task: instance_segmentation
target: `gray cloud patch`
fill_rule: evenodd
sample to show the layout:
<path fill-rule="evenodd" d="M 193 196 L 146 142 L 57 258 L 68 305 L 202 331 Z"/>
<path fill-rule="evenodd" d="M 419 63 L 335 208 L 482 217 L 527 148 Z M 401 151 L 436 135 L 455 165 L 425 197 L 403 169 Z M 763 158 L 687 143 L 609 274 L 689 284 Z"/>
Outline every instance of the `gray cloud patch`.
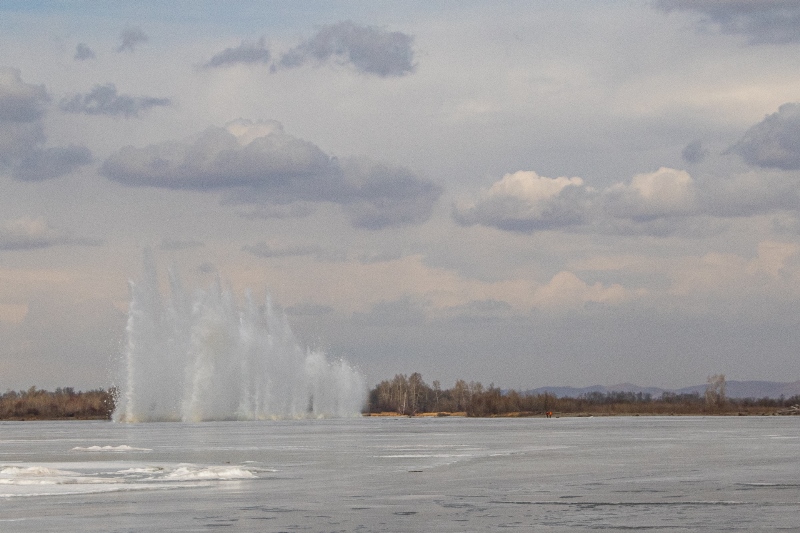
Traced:
<path fill-rule="evenodd" d="M 76 47 L 74 59 L 78 61 L 82 61 L 92 59 L 94 59 L 96 56 L 93 50 L 84 43 L 79 43 Z"/>
<path fill-rule="evenodd" d="M 268 64 L 271 58 L 271 54 L 265 45 L 265 40 L 263 37 L 256 43 L 252 43 L 242 42 L 240 46 L 233 48 L 227 48 L 214 56 L 210 60 L 203 65 L 208 68 L 224 67 L 239 64 Z"/>
<path fill-rule="evenodd" d="M 800 169 L 800 103 L 788 103 L 782 105 L 777 112 L 767 116 L 764 120 L 748 129 L 743 138 L 731 148 L 732 152 L 739 154 L 746 162 L 754 166 L 787 170 L 793 170 Z"/>
<path fill-rule="evenodd" d="M 723 33 L 748 35 L 752 44 L 770 43 L 775 44 L 782 44 L 800 42 L 800 4 L 794 0 L 659 0 L 656 5 L 666 11 L 681 10 L 698 12 L 705 16 L 705 23 L 719 27 Z"/>
<path fill-rule="evenodd" d="M 421 223 L 428 219 L 442 192 L 441 187 L 429 181 L 420 179 L 409 170 L 402 167 L 393 167 L 383 164 L 361 159 L 351 159 L 344 162 L 342 167 L 350 197 L 342 200 L 354 226 L 369 229 L 379 229 L 390 226 Z"/>
<path fill-rule="evenodd" d="M 275 247 L 263 242 L 261 242 L 251 246 L 249 245 L 242 246 L 242 250 L 250 253 L 255 256 L 263 258 L 276 258 L 302 256 L 318 254 L 321 250 L 315 246 L 289 246 Z"/>
<path fill-rule="evenodd" d="M 507 320 L 515 316 L 515 312 L 511 305 L 506 302 L 492 299 L 485 300 L 475 300 L 459 305 L 445 308 L 438 313 L 436 319 L 443 321 L 468 325 L 495 323 Z"/>
<path fill-rule="evenodd" d="M 140 27 L 128 27 L 123 30 L 120 37 L 121 39 L 121 43 L 116 52 L 122 52 L 127 51 L 132 52 L 139 44 L 147 41 L 148 37 Z"/>
<path fill-rule="evenodd" d="M 90 150 L 83 146 L 70 145 L 65 147 L 55 147 L 36 149 L 30 151 L 16 163 L 13 172 L 14 178 L 23 181 L 41 181 L 58 177 L 69 173 L 84 165 L 91 163 L 92 159 Z"/>
<path fill-rule="evenodd" d="M 794 173 L 789 173 L 781 171 L 759 171 L 733 176 L 725 180 L 719 180 L 703 190 L 702 200 L 705 212 L 715 216 L 737 217 L 742 216 L 749 216 L 779 210 L 797 211 L 800 207 L 800 188 L 798 188 L 798 176 Z"/>
<path fill-rule="evenodd" d="M 379 302 L 373 305 L 369 312 L 353 312 L 352 319 L 355 324 L 367 326 L 384 326 L 393 327 L 423 325 L 427 322 L 426 309 L 427 306 L 423 303 L 412 300 L 410 296 L 406 296 L 400 299 L 392 301 L 385 301 Z"/>
<path fill-rule="evenodd" d="M 705 160 L 709 153 L 709 150 L 705 148 L 699 140 L 696 140 L 689 143 L 682 151 L 682 156 L 685 161 L 689 163 L 699 163 Z"/>
<path fill-rule="evenodd" d="M 363 160 L 346 160 L 342 162 L 329 156 L 312 143 L 286 134 L 280 124 L 274 121 L 254 122 L 240 120 L 229 124 L 226 128 L 210 128 L 191 141 L 161 143 L 143 148 L 125 147 L 107 159 L 101 167 L 101 173 L 109 179 L 130 185 L 202 190 L 229 190 L 225 202 L 237 204 L 264 205 L 287 205 L 297 202 L 330 202 L 341 205 L 349 215 L 354 226 L 375 229 L 396 225 L 420 223 L 430 216 L 433 206 L 441 194 L 441 188 L 428 180 L 421 179 L 406 169 Z"/>
<path fill-rule="evenodd" d="M 179 189 L 203 190 L 247 186 L 269 191 L 276 199 L 283 196 L 293 199 L 318 199 L 330 194 L 328 184 L 320 177 L 330 175 L 332 167 L 331 159 L 314 144 L 288 135 L 277 122 L 251 124 L 254 128 L 263 127 L 269 132 L 244 143 L 227 128 L 211 127 L 189 142 L 167 142 L 148 146 L 144 148 L 125 147 L 107 159 L 100 170 L 109 179 L 128 185 L 143 185 Z"/>
<path fill-rule="evenodd" d="M 25 217 L 17 219 L 0 222 L 0 250 L 27 250 L 45 248 L 68 243 L 70 239 L 67 234 L 54 228 L 44 218 L 35 218 Z"/>
<path fill-rule="evenodd" d="M 159 247 L 159 249 L 167 251 L 175 251 L 198 248 L 204 246 L 204 243 L 199 241 L 193 240 L 185 240 L 163 239 Z"/>
<path fill-rule="evenodd" d="M 12 68 L 0 67 L 0 122 L 16 122 L 21 123 L 37 121 L 44 115 L 44 108 L 48 101 L 49 97 L 44 86 L 28 84 L 22 81 L 20 70 Z"/>
<path fill-rule="evenodd" d="M 69 98 L 62 99 L 59 104 L 59 108 L 65 112 L 92 115 L 105 115 L 131 117 L 137 117 L 139 113 L 154 107 L 171 106 L 171 100 L 167 98 L 158 98 L 142 96 L 135 97 L 118 93 L 114 84 L 109 83 L 105 85 L 97 85 L 87 94 L 77 94 Z"/>
<path fill-rule="evenodd" d="M 336 24 L 324 26 L 313 37 L 287 52 L 282 56 L 276 68 L 291 68 L 298 67 L 311 61 L 322 63 L 333 60 L 343 64 L 350 64 L 362 73 L 373 74 L 383 77 L 402 76 L 414 72 L 412 43 L 414 38 L 401 32 L 392 32 L 376 27 L 358 25 L 351 21 L 345 21 Z"/>
<path fill-rule="evenodd" d="M 322 305 L 307 303 L 302 304 L 285 308 L 286 314 L 292 316 L 318 316 L 330 314 L 334 311 L 332 307 L 326 305 Z"/>
<path fill-rule="evenodd" d="M 242 218 L 255 219 L 279 219 L 304 218 L 309 216 L 314 213 L 315 209 L 311 204 L 303 202 L 294 202 L 290 204 L 264 204 L 255 206 L 252 210 L 241 214 Z M 231 203 L 242 203 L 241 199 Z"/>
<path fill-rule="evenodd" d="M 13 178 L 26 181 L 37 181 L 59 177 L 91 162 L 91 154 L 88 147 L 73 145 L 63 147 L 43 147 L 46 139 L 42 122 L 44 107 L 49 98 L 44 87 L 23 82 L 18 69 L 0 68 L 0 165 L 10 170 Z"/>

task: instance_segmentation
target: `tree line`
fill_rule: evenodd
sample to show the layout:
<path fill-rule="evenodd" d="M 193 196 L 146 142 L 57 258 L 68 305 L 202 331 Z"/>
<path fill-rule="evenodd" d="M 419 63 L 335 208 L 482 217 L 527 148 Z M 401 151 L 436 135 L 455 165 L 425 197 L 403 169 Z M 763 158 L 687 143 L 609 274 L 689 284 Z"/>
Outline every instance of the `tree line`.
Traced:
<path fill-rule="evenodd" d="M 475 417 L 504 416 L 542 416 L 549 412 L 558 415 L 611 415 L 632 414 L 655 415 L 726 414 L 800 414 L 800 395 L 784 398 L 727 398 L 725 388 L 725 378 L 721 375 L 710 376 L 705 394 L 665 392 L 656 399 L 649 393 L 618 392 L 589 392 L 576 397 L 558 397 L 552 394 L 503 390 L 491 384 L 487 387 L 476 381 L 457 380 L 452 388 L 444 389 L 436 379 L 429 386 L 423 379 L 421 374 L 416 372 L 410 375 L 398 374 L 392 379 L 382 381 L 369 391 L 365 414 L 387 413 L 412 416 L 425 413 L 458 414 Z M 58 388 L 52 392 L 31 387 L 24 391 L 9 391 L 0 395 L 0 420 L 105 419 L 110 419 L 115 407 L 116 389 L 98 389 L 80 392 L 70 387 Z"/>
<path fill-rule="evenodd" d="M 115 404 L 114 399 L 115 389 L 104 390 L 100 389 L 76 392 L 72 387 L 58 388 L 53 392 L 42 390 L 33 386 L 25 391 L 8 391 L 0 396 L 0 419 L 13 420 L 91 419 L 110 419 Z"/>
<path fill-rule="evenodd" d="M 433 381 L 430 387 L 418 372 L 409 375 L 397 374 L 393 379 L 382 381 L 369 391 L 367 413 L 390 413 L 411 416 L 426 413 L 452 414 L 457 413 L 477 417 L 513 415 L 518 416 L 534 416 L 549 413 L 572 415 L 582 414 L 593 415 L 638 414 L 650 415 L 719 414 L 773 414 L 800 403 L 800 395 L 789 398 L 733 399 L 725 395 L 725 379 L 723 375 L 710 376 L 705 394 L 665 392 L 655 399 L 650 393 L 616 392 L 589 392 L 576 397 L 558 397 L 549 393 L 520 392 L 513 390 L 504 391 L 492 384 L 485 388 L 480 382 L 457 380 L 452 388 L 443 390 L 439 381 Z"/>

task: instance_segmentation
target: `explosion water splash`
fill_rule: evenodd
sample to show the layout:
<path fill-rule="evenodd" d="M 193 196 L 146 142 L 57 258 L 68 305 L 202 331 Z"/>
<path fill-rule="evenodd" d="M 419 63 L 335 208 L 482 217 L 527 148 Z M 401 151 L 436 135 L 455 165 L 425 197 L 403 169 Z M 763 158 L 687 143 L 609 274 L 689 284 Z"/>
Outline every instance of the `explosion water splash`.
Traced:
<path fill-rule="evenodd" d="M 127 327 L 127 339 L 114 420 L 127 422 L 166 421 L 247 420 L 294 417 L 357 416 L 365 401 L 366 385 L 363 376 L 345 361 L 328 361 L 324 353 L 301 349 L 284 314 L 276 312 L 268 296 L 265 305 L 257 306 L 249 290 L 240 309 L 231 291 L 222 287 L 219 279 L 206 291 L 198 291 L 192 299 L 188 297 L 176 275 L 170 271 L 170 299 L 164 302 L 159 290 L 155 264 L 146 253 L 144 278 L 141 283 L 130 283 L 131 297 Z"/>

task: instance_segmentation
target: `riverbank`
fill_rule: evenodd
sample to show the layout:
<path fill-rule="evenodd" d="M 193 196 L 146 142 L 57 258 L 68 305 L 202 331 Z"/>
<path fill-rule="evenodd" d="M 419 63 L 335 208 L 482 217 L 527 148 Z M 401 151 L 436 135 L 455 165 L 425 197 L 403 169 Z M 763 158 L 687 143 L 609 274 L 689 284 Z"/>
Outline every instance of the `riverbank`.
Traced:
<path fill-rule="evenodd" d="M 706 411 L 700 410 L 692 412 L 638 412 L 634 411 L 606 412 L 591 411 L 571 412 L 553 412 L 550 418 L 599 417 L 629 417 L 652 416 L 800 416 L 800 407 L 794 406 L 784 409 L 755 409 L 720 411 Z M 478 418 L 548 418 L 545 413 L 527 412 L 523 411 L 479 416 L 469 415 L 463 412 L 427 412 L 412 414 L 405 414 L 394 412 L 363 413 L 363 417 L 406 417 L 410 418 L 423 417 L 463 417 L 472 416 Z"/>

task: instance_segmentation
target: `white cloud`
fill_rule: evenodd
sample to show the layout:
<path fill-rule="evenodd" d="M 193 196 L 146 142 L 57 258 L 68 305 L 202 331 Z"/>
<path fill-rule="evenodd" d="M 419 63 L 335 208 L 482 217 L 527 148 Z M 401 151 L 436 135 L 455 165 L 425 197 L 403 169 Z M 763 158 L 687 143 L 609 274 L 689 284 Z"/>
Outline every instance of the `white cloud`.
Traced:
<path fill-rule="evenodd" d="M 616 283 L 606 286 L 599 282 L 589 285 L 573 273 L 568 271 L 563 271 L 556 274 L 547 284 L 540 287 L 536 290 L 533 301 L 534 306 L 538 308 L 558 310 L 575 309 L 582 309 L 588 304 L 599 304 L 618 305 L 623 303 L 643 294 L 629 291 L 621 285 Z"/>
<path fill-rule="evenodd" d="M 634 175 L 629 185 L 618 183 L 607 189 L 603 195 L 606 210 L 614 216 L 639 221 L 646 221 L 664 217 L 679 216 L 690 214 L 696 211 L 696 188 L 693 178 L 685 171 L 663 167 L 654 172 Z"/>
<path fill-rule="evenodd" d="M 786 318 L 791 320 L 796 313 L 793 309 L 800 294 L 800 263 L 798 255 L 800 248 L 796 243 L 769 241 L 762 241 L 757 244 L 754 256 L 713 251 L 697 256 L 685 256 L 669 267 L 671 284 L 665 295 L 665 305 L 676 309 L 697 311 L 707 314 L 728 314 L 735 313 L 748 316 L 760 321 L 777 312 L 790 313 Z"/>
<path fill-rule="evenodd" d="M 455 207 L 454 217 L 461 225 L 481 224 L 507 230 L 526 232 L 556 228 L 580 224 L 586 220 L 591 190 L 585 187 L 582 179 L 577 177 L 568 178 L 564 177 L 551 178 L 540 176 L 535 171 L 520 171 L 506 175 L 483 192 L 477 202 Z"/>
<path fill-rule="evenodd" d="M 797 276 L 796 264 L 793 273 L 789 263 L 793 259 L 797 257 L 800 250 L 800 245 L 793 243 L 770 241 L 763 241 L 758 244 L 757 257 L 752 260 L 747 264 L 746 271 L 749 274 L 765 273 L 772 278 L 776 279 Z"/>

